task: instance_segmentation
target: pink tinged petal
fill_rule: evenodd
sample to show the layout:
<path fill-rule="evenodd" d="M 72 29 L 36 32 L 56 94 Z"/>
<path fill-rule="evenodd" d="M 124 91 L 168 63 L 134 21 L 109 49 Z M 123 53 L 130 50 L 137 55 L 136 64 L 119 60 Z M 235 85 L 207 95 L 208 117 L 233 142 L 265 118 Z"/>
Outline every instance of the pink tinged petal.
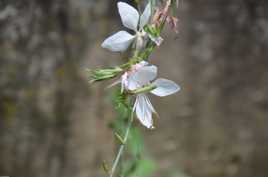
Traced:
<path fill-rule="evenodd" d="M 151 91 L 151 93 L 161 97 L 170 95 L 175 93 L 179 91 L 180 90 L 180 86 L 178 85 L 174 82 L 173 81 L 161 78 L 153 82 L 153 84 L 157 86 L 157 88 Z"/>
<path fill-rule="evenodd" d="M 135 72 L 129 76 L 128 83 L 129 81 L 128 88 L 130 90 L 134 90 L 139 88 L 145 85 L 150 83 L 150 82 L 156 78 L 157 74 L 157 67 L 153 65 L 149 66 L 145 66 L 140 68 Z"/>
<path fill-rule="evenodd" d="M 135 36 L 132 35 L 125 31 L 120 31 L 115 34 L 111 36 L 104 40 L 104 41 L 101 46 L 104 48 L 108 49 L 115 52 L 122 52 L 126 50 L 132 42 L 134 40 Z"/>
<path fill-rule="evenodd" d="M 160 46 L 162 43 L 164 39 L 160 36 L 156 37 L 155 37 L 150 34 L 149 33 L 149 38 L 158 46 Z"/>
<path fill-rule="evenodd" d="M 137 10 L 131 6 L 126 3 L 122 2 L 118 2 L 117 4 L 119 13 L 123 24 L 126 27 L 135 31 L 137 31 L 137 27 L 139 19 L 139 14 Z"/>
<path fill-rule="evenodd" d="M 127 82 L 128 73 L 126 71 L 121 77 L 121 93 L 123 93 L 125 85 L 127 85 L 128 80 Z"/>
<path fill-rule="evenodd" d="M 138 81 L 135 80 L 131 77 L 129 77 L 128 80 L 126 87 L 127 90 L 134 90 L 141 87 Z"/>
<path fill-rule="evenodd" d="M 151 3 L 148 3 L 143 13 L 140 18 L 140 24 L 139 26 L 141 30 L 146 24 L 148 24 L 149 21 L 152 13 L 151 10 L 152 10 Z"/>
<path fill-rule="evenodd" d="M 141 94 L 137 96 L 134 109 L 135 109 L 137 117 L 142 124 L 146 127 L 151 129 L 152 127 L 153 129 L 153 124 L 152 113 L 153 111 L 147 101 L 148 98 L 147 97 L 145 94 Z"/>

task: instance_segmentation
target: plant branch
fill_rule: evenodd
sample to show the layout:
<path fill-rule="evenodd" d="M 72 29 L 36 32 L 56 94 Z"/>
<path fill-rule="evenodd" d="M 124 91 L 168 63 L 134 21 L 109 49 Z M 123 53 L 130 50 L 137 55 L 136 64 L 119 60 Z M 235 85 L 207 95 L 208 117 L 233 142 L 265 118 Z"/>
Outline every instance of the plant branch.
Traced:
<path fill-rule="evenodd" d="M 133 112 L 131 109 L 131 114 L 130 118 L 128 122 L 128 124 L 125 135 L 124 136 L 123 142 L 120 146 L 119 150 L 113 164 L 110 175 L 109 176 L 109 177 L 113 177 L 115 173 L 117 167 L 121 157 L 123 153 L 123 151 L 125 147 L 127 140 L 128 140 L 129 132 L 131 128 L 134 116 Z"/>

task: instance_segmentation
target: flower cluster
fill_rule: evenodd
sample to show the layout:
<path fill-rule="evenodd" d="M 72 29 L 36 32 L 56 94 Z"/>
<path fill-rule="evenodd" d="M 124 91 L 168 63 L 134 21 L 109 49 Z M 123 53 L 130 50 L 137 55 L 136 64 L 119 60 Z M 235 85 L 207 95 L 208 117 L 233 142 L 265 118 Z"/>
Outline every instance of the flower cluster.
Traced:
<path fill-rule="evenodd" d="M 118 2 L 117 4 L 119 13 L 123 26 L 130 30 L 131 33 L 122 30 L 105 39 L 101 46 L 113 52 L 123 52 L 132 49 L 133 54 L 127 62 L 121 65 L 112 68 L 89 70 L 90 76 L 90 81 L 93 82 L 111 79 L 116 77 L 120 78 L 111 85 L 112 86 L 119 84 L 121 85 L 121 92 L 116 97 L 119 108 L 122 104 L 131 113 L 123 138 L 119 133 L 115 132 L 116 137 L 121 144 L 111 169 L 106 168 L 104 163 L 104 170 L 109 173 L 109 177 L 113 177 L 120 160 L 124 148 L 127 141 L 134 117 L 134 112 L 142 125 L 149 129 L 154 128 L 153 118 L 153 114 L 157 114 L 147 95 L 149 93 L 161 97 L 167 96 L 177 92 L 181 89 L 176 83 L 170 80 L 162 78 L 157 78 L 157 66 L 151 65 L 148 61 L 150 55 L 156 47 L 161 45 L 163 39 L 160 35 L 166 23 L 170 25 L 173 30 L 177 33 L 177 18 L 171 15 L 169 11 L 170 7 L 179 1 L 173 0 L 165 0 L 165 5 L 161 8 L 156 8 L 156 0 L 148 0 L 149 2 L 141 15 L 136 9 L 124 2 Z"/>
<path fill-rule="evenodd" d="M 122 94 L 127 94 L 134 95 L 136 99 L 133 108 L 139 121 L 147 128 L 154 128 L 152 115 L 156 112 L 149 99 L 146 93 L 151 93 L 159 97 L 167 96 L 179 91 L 180 87 L 175 82 L 162 78 L 156 79 L 157 73 L 157 66 L 151 65 L 147 62 L 148 58 L 147 52 L 148 54 L 154 46 L 159 46 L 163 40 L 160 35 L 162 28 L 161 24 L 164 24 L 166 20 L 170 19 L 166 12 L 161 14 L 161 18 L 159 18 L 159 9 L 156 10 L 154 15 L 154 10 L 150 2 L 146 5 L 144 12 L 140 15 L 136 9 L 124 2 L 119 2 L 117 4 L 120 17 L 123 25 L 134 32 L 134 35 L 126 31 L 120 31 L 104 40 L 101 46 L 113 52 L 123 52 L 130 48 L 131 45 L 135 52 L 135 57 L 130 60 L 124 67 L 119 67 L 112 69 L 100 70 L 96 70 L 93 75 L 93 81 L 108 79 L 112 78 L 121 73 L 121 78 L 111 85 L 121 84 L 121 90 Z M 167 11 L 168 6 L 166 5 L 162 11 Z M 153 15 L 154 16 L 153 20 L 151 20 Z"/>

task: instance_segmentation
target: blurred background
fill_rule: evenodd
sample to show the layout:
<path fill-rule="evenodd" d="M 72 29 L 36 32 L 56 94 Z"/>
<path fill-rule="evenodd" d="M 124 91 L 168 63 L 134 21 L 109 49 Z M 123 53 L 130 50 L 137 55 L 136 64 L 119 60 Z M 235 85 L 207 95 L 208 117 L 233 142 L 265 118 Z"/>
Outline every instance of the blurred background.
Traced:
<path fill-rule="evenodd" d="M 116 147 L 111 129 L 106 125 L 116 117 L 112 104 L 107 100 L 107 92 L 105 88 L 110 82 L 99 83 L 89 86 L 85 72 L 85 68 L 109 67 L 124 62 L 124 56 L 103 50 L 100 45 L 106 37 L 122 28 L 115 0 L 0 0 L 0 7 L 0 175 L 8 175 L 14 177 L 95 177 L 106 176 L 100 167 L 103 160 L 112 161 Z M 182 0 L 178 9 L 179 27 L 179 34 L 174 34 L 168 26 L 162 36 L 165 39 L 161 47 L 156 50 L 150 58 L 151 63 L 158 66 L 160 76 L 176 81 L 183 88 L 178 94 L 163 98 L 152 97 L 152 102 L 160 116 L 156 121 L 156 129 L 152 131 L 144 128 L 138 123 L 134 124 L 142 130 L 147 154 L 156 162 L 157 168 L 152 176 L 159 177 L 166 177 L 169 171 L 177 171 L 191 177 L 268 177 L 268 37 L 268 2 L 264 0 Z"/>

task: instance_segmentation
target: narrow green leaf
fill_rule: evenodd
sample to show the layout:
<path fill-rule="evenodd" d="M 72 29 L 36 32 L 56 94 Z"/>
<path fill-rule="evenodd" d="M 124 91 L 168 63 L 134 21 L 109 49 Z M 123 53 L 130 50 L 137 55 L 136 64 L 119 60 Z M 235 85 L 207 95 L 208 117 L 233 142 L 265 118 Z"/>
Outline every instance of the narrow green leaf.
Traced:
<path fill-rule="evenodd" d="M 119 142 L 123 145 L 125 144 L 125 143 L 122 137 L 116 132 L 115 133 L 114 132 L 115 136 Z"/>

